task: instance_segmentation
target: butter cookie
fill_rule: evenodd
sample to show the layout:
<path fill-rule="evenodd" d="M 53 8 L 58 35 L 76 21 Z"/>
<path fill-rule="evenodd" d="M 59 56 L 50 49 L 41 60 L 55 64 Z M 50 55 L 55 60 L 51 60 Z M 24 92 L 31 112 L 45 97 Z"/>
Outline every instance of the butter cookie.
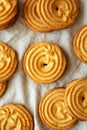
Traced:
<path fill-rule="evenodd" d="M 64 103 L 64 99 L 65 89 L 63 88 L 58 88 L 51 90 L 45 94 L 41 100 L 40 104 L 39 105 L 39 114 L 44 124 L 48 126 L 50 128 L 54 130 L 66 130 L 73 126 L 74 124 L 75 126 L 76 120 L 77 122 L 76 118 L 74 118 L 68 113 Z"/>
<path fill-rule="evenodd" d="M 51 83 L 57 80 L 61 77 L 65 70 L 66 64 L 66 59 L 65 55 L 58 45 L 52 43 L 46 42 L 38 42 L 40 43 L 36 43 L 28 48 L 24 55 L 23 66 L 24 66 L 24 70 L 28 76 L 32 78 L 32 79 L 38 83 L 45 84 Z"/>
<path fill-rule="evenodd" d="M 53 29 L 54 30 L 59 30 L 67 28 L 72 25 L 75 21 L 78 15 L 79 11 L 79 7 L 78 0 L 38 0 L 38 4 L 37 9 L 39 16 L 42 22 L 48 27 Z"/>
<path fill-rule="evenodd" d="M 7 88 L 8 84 L 8 82 L 6 81 L 2 83 L 0 81 L 0 97 L 3 96 L 3 95 L 5 92 Z"/>
<path fill-rule="evenodd" d="M 79 119 L 80 120 L 87 120 L 87 78 L 83 78 L 83 79 L 74 80 L 74 81 L 69 83 L 67 86 L 65 93 L 65 98 L 64 96 L 65 102 L 65 104 L 67 109 L 70 114 L 71 115 L 75 118 Z"/>
<path fill-rule="evenodd" d="M 74 49 L 76 55 L 82 62 L 87 63 L 87 26 L 85 26 L 81 28 L 77 33 L 74 39 L 73 45 Z"/>
<path fill-rule="evenodd" d="M 0 82 L 2 82 L 6 81 L 13 75 L 16 70 L 18 62 L 18 57 L 16 51 L 8 45 L 4 43 L 0 42 Z"/>
<path fill-rule="evenodd" d="M 27 25 L 32 29 L 36 31 L 43 32 L 48 32 L 52 30 L 52 29 L 47 27 L 41 20 L 37 12 L 37 8 L 38 0 L 26 0 L 24 6 L 24 18 Z"/>
<path fill-rule="evenodd" d="M 6 105 L 0 108 L 0 130 L 33 130 L 33 120 L 30 113 L 21 105 L 17 104 L 13 105 L 14 104 L 9 104 L 7 105 Z"/>
<path fill-rule="evenodd" d="M 13 24 L 16 20 L 16 19 L 18 12 L 18 1 L 16 0 L 0 0 L 0 29 L 4 29 L 7 28 Z"/>

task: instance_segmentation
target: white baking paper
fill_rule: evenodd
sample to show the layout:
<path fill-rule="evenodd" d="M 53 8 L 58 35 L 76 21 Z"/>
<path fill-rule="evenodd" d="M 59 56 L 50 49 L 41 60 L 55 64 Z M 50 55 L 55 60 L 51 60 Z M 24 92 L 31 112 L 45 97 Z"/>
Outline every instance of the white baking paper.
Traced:
<path fill-rule="evenodd" d="M 67 83 L 73 80 L 78 78 L 87 77 L 87 65 L 79 61 L 76 57 L 74 53 L 72 48 L 72 44 L 73 38 L 79 28 L 87 24 L 87 0 L 79 0 L 80 8 L 80 13 L 78 18 L 74 24 L 74 25 L 67 29 L 60 31 L 56 31 L 49 33 L 39 33 L 34 31 L 30 29 L 26 26 L 24 21 L 22 17 L 23 12 L 23 8 L 24 0 L 20 0 L 19 3 L 19 7 L 20 13 L 16 23 L 10 28 L 6 30 L 0 31 L 0 41 L 2 41 L 7 43 L 10 45 L 18 52 L 19 62 L 18 68 L 16 72 L 13 77 L 9 80 L 8 88 L 6 92 L 2 98 L 0 98 L 0 106 L 3 106 L 4 104 L 13 103 L 18 103 L 22 104 L 29 110 L 33 117 L 34 121 L 34 130 L 49 130 L 49 128 L 48 128 L 42 123 L 38 114 L 38 105 L 40 101 L 42 96 L 48 91 L 56 87 L 62 87 L 67 85 Z M 23 70 L 23 64 L 22 66 L 23 56 L 25 51 L 29 45 L 35 43 L 33 42 L 38 42 L 41 41 L 47 41 L 51 42 L 56 43 L 61 46 L 62 50 L 63 49 L 67 56 L 67 68 L 63 76 L 56 82 L 52 84 L 46 85 L 42 85 L 38 84 L 33 81 L 28 77 L 26 75 Z M 87 130 L 87 122 L 85 121 L 81 121 L 83 122 L 78 122 L 76 126 L 69 130 Z"/>

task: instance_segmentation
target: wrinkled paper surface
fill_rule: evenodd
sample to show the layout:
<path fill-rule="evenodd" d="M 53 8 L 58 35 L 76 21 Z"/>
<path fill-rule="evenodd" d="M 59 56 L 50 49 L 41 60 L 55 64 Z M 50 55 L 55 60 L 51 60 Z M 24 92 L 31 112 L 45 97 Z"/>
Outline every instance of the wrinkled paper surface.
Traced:
<path fill-rule="evenodd" d="M 25 23 L 22 17 L 23 13 L 22 12 L 23 8 L 24 0 L 20 0 L 19 3 L 20 13 L 16 23 L 10 28 L 6 30 L 0 31 L 0 41 L 2 41 L 7 43 L 10 45 L 18 52 L 19 62 L 18 68 L 16 72 L 13 77 L 9 80 L 8 88 L 5 94 L 1 99 L 0 97 L 0 106 L 3 106 L 4 104 L 13 103 L 18 103 L 22 104 L 30 111 L 33 116 L 34 120 L 34 130 L 49 130 L 41 121 L 38 114 L 38 105 L 40 101 L 42 96 L 48 91 L 56 87 L 62 87 L 67 85 L 67 83 L 73 80 L 78 78 L 87 77 L 87 65 L 79 61 L 76 57 L 74 53 L 72 48 L 72 44 L 73 38 L 79 28 L 87 24 L 87 0 L 79 0 L 80 8 L 80 12 L 79 16 L 74 25 L 67 29 L 60 31 L 56 31 L 49 33 L 38 33 L 29 29 L 25 24 Z M 67 68 L 63 76 L 56 82 L 52 84 L 46 85 L 42 85 L 38 84 L 33 81 L 28 77 L 26 75 L 23 70 L 23 64 L 22 66 L 23 59 L 23 55 L 25 51 L 29 45 L 35 43 L 33 42 L 38 42 L 40 41 L 47 41 L 51 42 L 56 43 L 61 46 L 62 50 L 63 49 L 67 56 Z M 79 122 L 71 129 L 69 130 L 87 130 L 87 122 L 83 121 L 84 122 Z"/>

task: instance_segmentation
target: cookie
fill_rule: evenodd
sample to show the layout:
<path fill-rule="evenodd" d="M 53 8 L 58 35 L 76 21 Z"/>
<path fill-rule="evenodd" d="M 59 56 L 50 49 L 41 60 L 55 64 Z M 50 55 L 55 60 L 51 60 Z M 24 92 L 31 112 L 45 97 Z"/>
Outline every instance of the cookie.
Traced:
<path fill-rule="evenodd" d="M 36 31 L 43 32 L 47 32 L 51 31 L 51 29 L 44 25 L 45 24 L 41 21 L 39 16 L 38 15 L 37 10 L 37 6 L 38 0 L 26 0 L 24 6 L 24 17 L 25 21 L 29 28 L 30 28 Z"/>
<path fill-rule="evenodd" d="M 81 28 L 77 33 L 74 39 L 73 45 L 74 49 L 74 51 L 76 55 L 82 62 L 87 63 L 87 26 L 85 26 Z"/>
<path fill-rule="evenodd" d="M 11 22 L 3 26 L 0 26 L 0 30 L 3 30 L 8 28 L 14 24 L 15 23 L 18 16 L 17 14 L 15 17 L 15 18 L 10 21 Z"/>
<path fill-rule="evenodd" d="M 53 82 L 57 80 L 61 77 L 64 72 L 66 65 L 66 59 L 65 55 L 58 45 L 52 43 L 46 42 L 39 42 L 37 43 L 36 43 L 28 48 L 24 55 L 23 66 L 24 66 L 24 70 L 28 76 L 32 78 L 32 79 L 38 83 L 44 84 L 48 84 Z"/>
<path fill-rule="evenodd" d="M 15 23 L 16 19 L 15 18 L 17 17 L 18 11 L 18 1 L 16 0 L 0 0 L 0 29 L 5 29 L 9 27 L 14 23 Z"/>
<path fill-rule="evenodd" d="M 77 121 L 76 118 L 74 118 L 68 113 L 64 103 L 64 99 L 65 89 L 63 88 L 59 88 L 51 90 L 44 95 L 40 102 L 39 107 L 39 113 L 40 117 L 44 124 L 48 126 L 50 128 L 54 130 L 66 130 L 73 126 L 76 122 Z"/>
<path fill-rule="evenodd" d="M 3 96 L 3 95 L 5 92 L 7 88 L 8 84 L 7 80 L 6 82 L 1 83 L 0 81 L 0 97 Z"/>
<path fill-rule="evenodd" d="M 2 82 L 6 81 L 13 75 L 16 70 L 18 62 L 18 57 L 16 51 L 8 45 L 4 43 L 0 42 L 0 82 Z"/>
<path fill-rule="evenodd" d="M 21 105 L 17 104 L 15 105 L 11 104 L 7 104 L 9 105 L 6 105 L 0 108 L 0 130 L 33 130 L 33 120 L 30 113 Z"/>
<path fill-rule="evenodd" d="M 78 0 L 51 0 L 53 1 L 47 0 L 38 0 L 38 4 L 37 8 L 39 16 L 41 20 L 44 24 L 50 28 L 51 27 L 54 31 L 55 29 L 59 30 L 67 28 L 72 25 L 75 21 L 78 15 L 79 11 L 79 7 Z"/>
<path fill-rule="evenodd" d="M 67 86 L 65 93 L 65 104 L 67 109 L 70 114 L 71 115 L 75 118 L 79 119 L 80 120 L 87 120 L 87 78 L 81 78 L 83 79 L 74 80 L 74 81 L 69 83 Z"/>

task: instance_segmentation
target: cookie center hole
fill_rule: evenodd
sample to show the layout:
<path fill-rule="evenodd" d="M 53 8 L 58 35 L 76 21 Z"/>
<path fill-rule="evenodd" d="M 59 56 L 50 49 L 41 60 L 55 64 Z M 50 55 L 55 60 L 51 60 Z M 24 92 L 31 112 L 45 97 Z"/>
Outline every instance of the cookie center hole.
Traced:
<path fill-rule="evenodd" d="M 58 11 L 58 7 L 54 8 L 57 10 L 55 11 Z"/>
<path fill-rule="evenodd" d="M 84 99 L 86 98 L 82 97 L 82 101 L 84 101 Z"/>
<path fill-rule="evenodd" d="M 43 66 L 47 66 L 46 62 L 45 64 L 44 62 Z"/>

